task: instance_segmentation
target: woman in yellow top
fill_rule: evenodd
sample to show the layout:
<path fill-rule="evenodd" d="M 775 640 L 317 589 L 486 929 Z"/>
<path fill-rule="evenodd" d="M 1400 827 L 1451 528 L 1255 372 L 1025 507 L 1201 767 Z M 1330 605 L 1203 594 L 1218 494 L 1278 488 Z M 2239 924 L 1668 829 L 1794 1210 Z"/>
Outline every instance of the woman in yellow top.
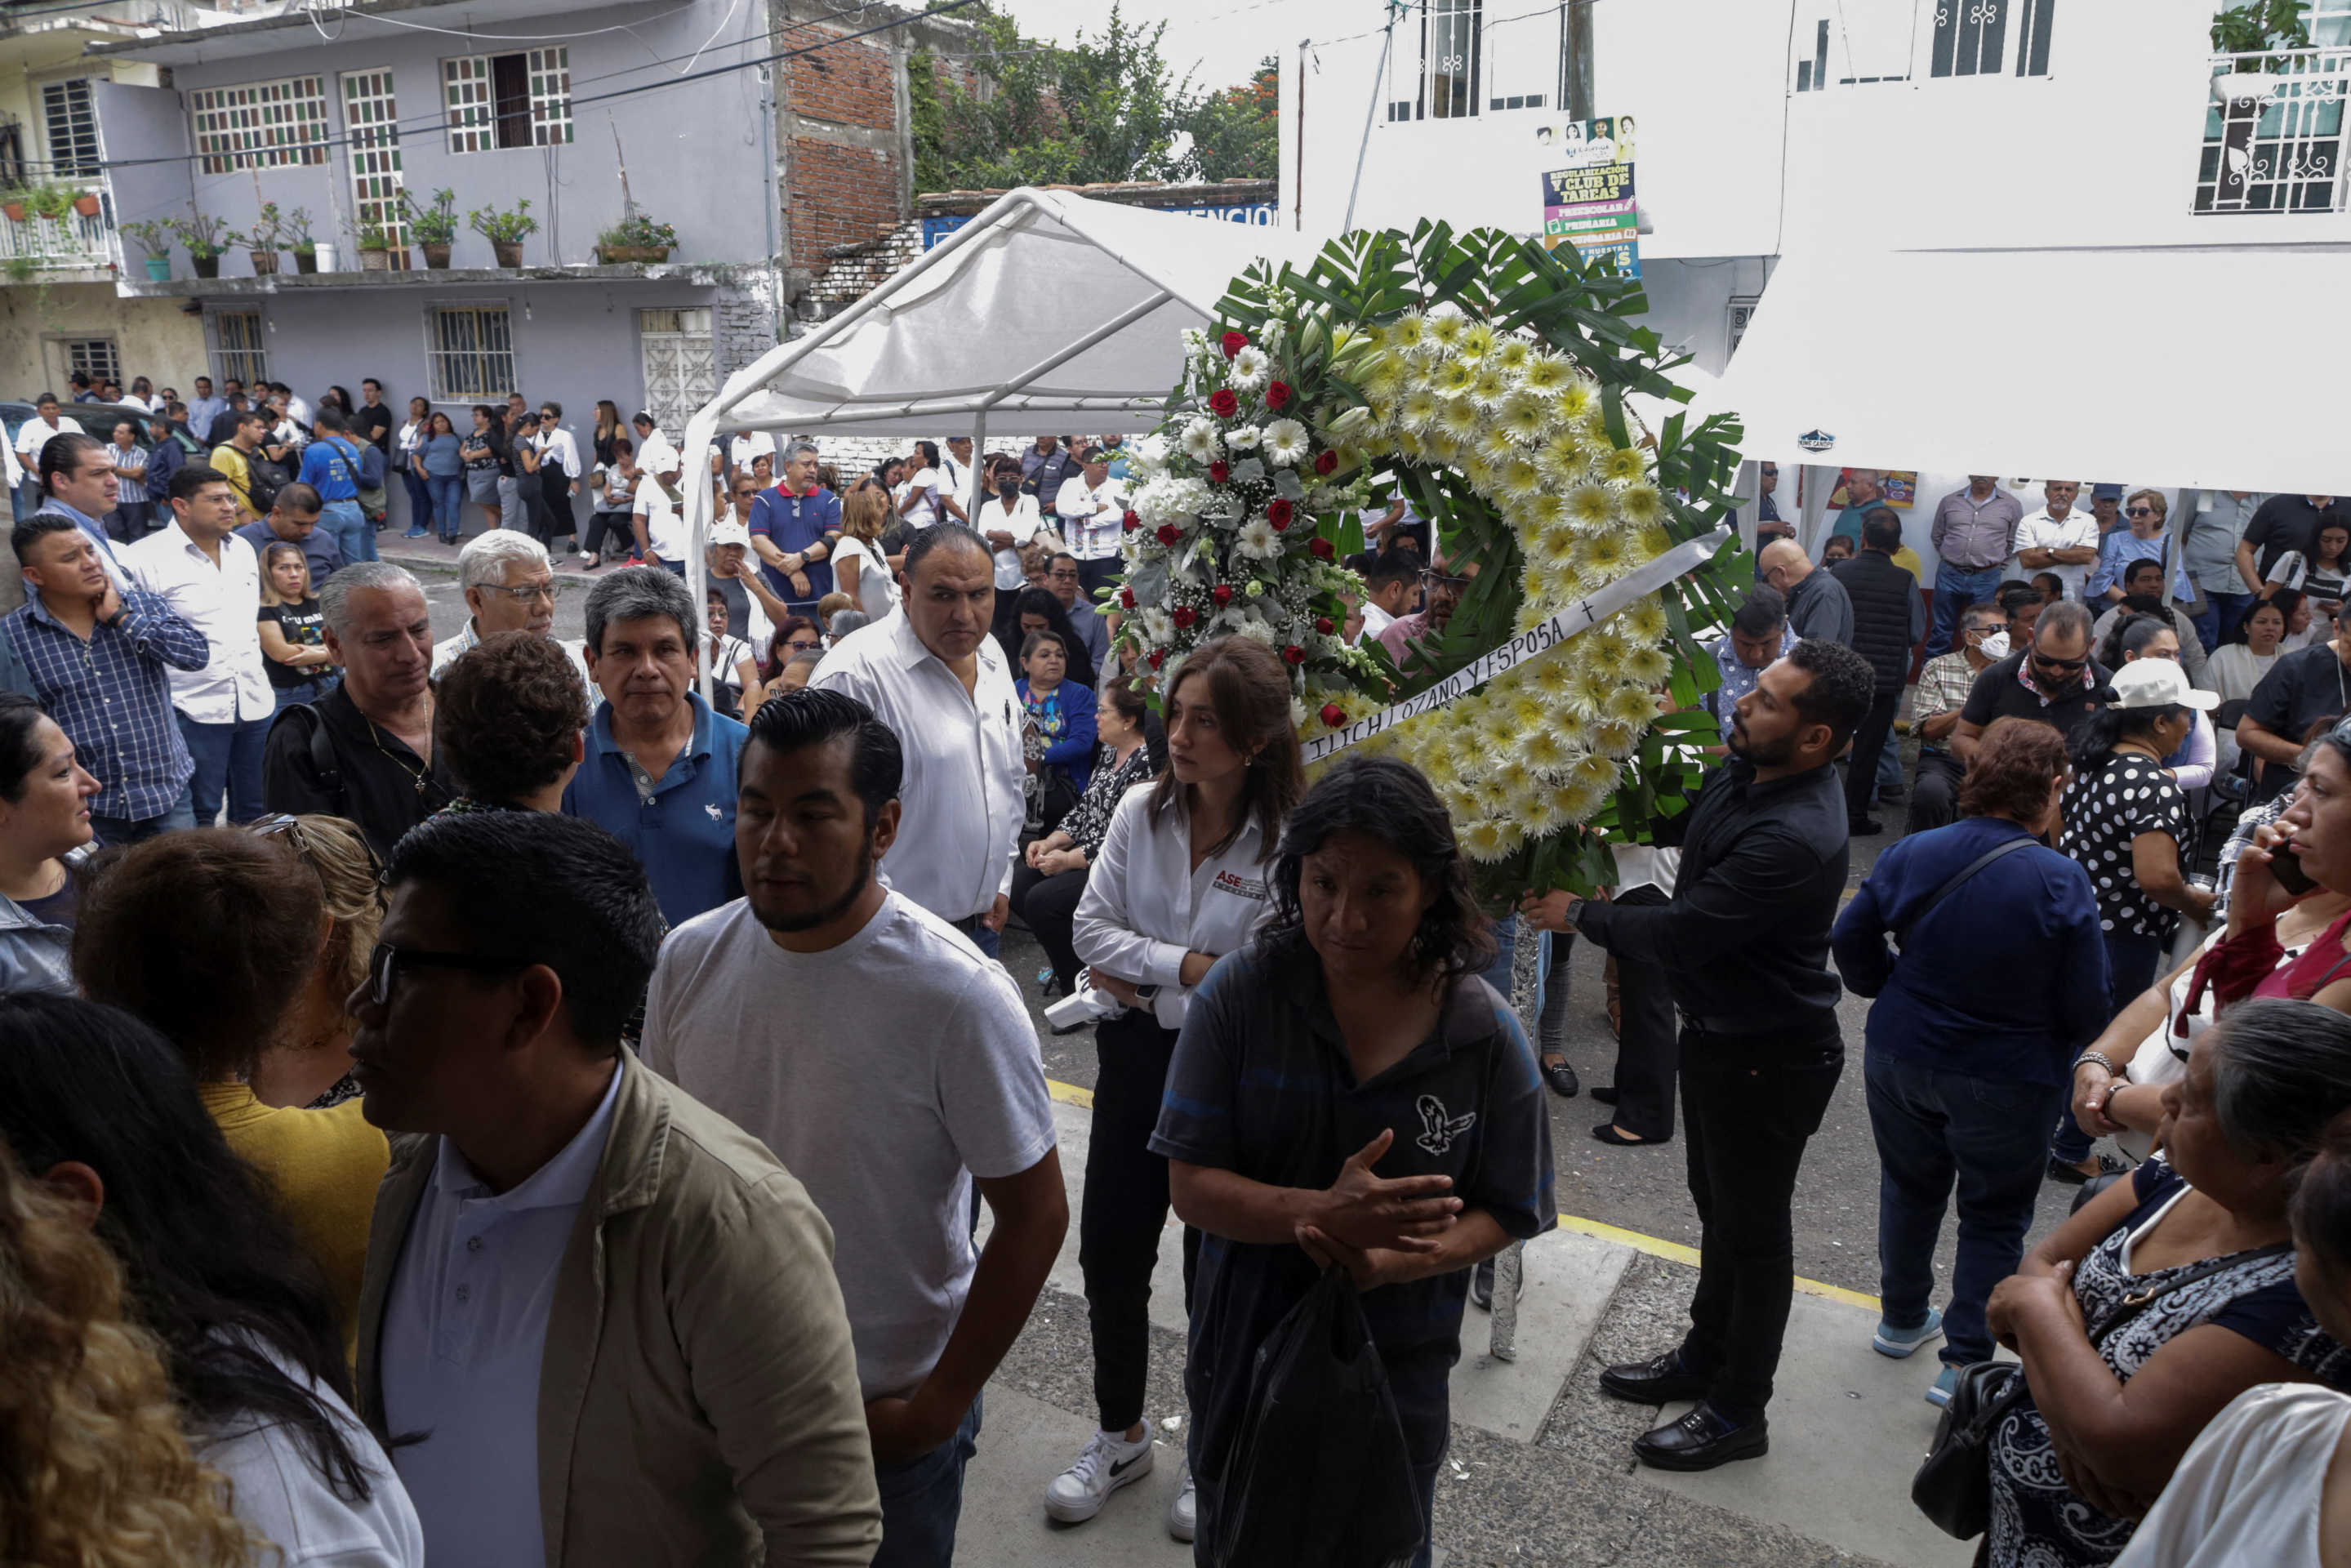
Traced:
<path fill-rule="evenodd" d="M 74 946 L 75 976 L 86 997 L 123 1008 L 155 1027 L 186 1056 L 205 1107 L 234 1150 L 267 1176 L 297 1235 L 324 1272 L 340 1314 L 347 1352 L 356 1352 L 355 1312 L 376 1187 L 388 1164 L 388 1143 L 351 1099 L 320 1111 L 267 1103 L 255 1093 L 257 1080 L 281 1097 L 317 1082 L 324 1067 L 299 1068 L 306 1051 L 281 1049 L 309 1009 L 298 1008 L 347 921 L 332 916 L 320 878 L 291 840 L 310 834 L 298 823 L 268 836 L 242 829 L 204 829 L 161 836 L 129 849 L 99 875 L 83 900 Z"/>

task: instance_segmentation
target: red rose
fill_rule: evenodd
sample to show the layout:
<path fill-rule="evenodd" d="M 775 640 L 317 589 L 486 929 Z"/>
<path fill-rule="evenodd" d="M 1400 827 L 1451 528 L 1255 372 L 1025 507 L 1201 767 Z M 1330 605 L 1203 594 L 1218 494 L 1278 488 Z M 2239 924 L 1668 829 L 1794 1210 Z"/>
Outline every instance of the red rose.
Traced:
<path fill-rule="evenodd" d="M 1135 596 L 1131 587 L 1124 587 L 1121 589 L 1120 598 L 1122 608 L 1131 611 L 1136 607 Z"/>
<path fill-rule="evenodd" d="M 1345 716 L 1344 711 L 1338 704 L 1326 704 L 1320 711 L 1320 716 L 1327 727 L 1337 728 L 1343 726 Z"/>
<path fill-rule="evenodd" d="M 1270 410 L 1278 411 L 1288 405 L 1292 397 L 1291 388 L 1276 380 L 1269 385 L 1265 396 L 1266 406 Z"/>
<path fill-rule="evenodd" d="M 1162 524 L 1155 531 L 1155 537 L 1164 546 L 1172 547 L 1177 543 L 1181 537 L 1181 531 L 1175 524 Z"/>
<path fill-rule="evenodd" d="M 1234 591 L 1229 584 L 1217 584 L 1211 591 L 1211 597 L 1219 608 L 1228 605 L 1234 596 Z"/>
<path fill-rule="evenodd" d="M 1148 654 L 1147 663 L 1152 669 L 1155 670 L 1161 667 L 1165 655 L 1164 650 L 1155 650 Z"/>
<path fill-rule="evenodd" d="M 1318 617 L 1314 623 L 1316 631 L 1320 633 L 1325 635 L 1331 634 L 1334 628 L 1334 622 L 1328 617 Z"/>
<path fill-rule="evenodd" d="M 1178 630 L 1189 628 L 1197 619 L 1196 612 L 1188 606 L 1178 606 L 1171 612 L 1171 621 Z"/>
<path fill-rule="evenodd" d="M 1339 463 L 1338 454 L 1334 451 L 1326 450 L 1316 456 L 1313 466 L 1317 475 L 1326 476 L 1334 472 Z"/>
<path fill-rule="evenodd" d="M 1292 665 L 1302 664 L 1308 656 L 1302 648 L 1294 644 L 1283 648 L 1282 654 L 1283 659 Z"/>
<path fill-rule="evenodd" d="M 1123 513 L 1122 521 L 1123 531 L 1134 531 L 1141 527 L 1142 520 L 1137 513 L 1132 510 L 1128 510 Z"/>
<path fill-rule="evenodd" d="M 1210 409 L 1220 418 L 1230 418 L 1238 412 L 1238 400 L 1235 393 L 1229 388 L 1218 389 L 1209 399 Z"/>
<path fill-rule="evenodd" d="M 1318 559 L 1328 560 L 1334 557 L 1334 549 L 1330 540 L 1319 536 L 1310 541 L 1309 546 L 1310 552 Z"/>
<path fill-rule="evenodd" d="M 1210 463 L 1209 475 L 1212 482 L 1220 485 L 1228 481 L 1230 471 L 1228 464 L 1221 460 Z"/>
<path fill-rule="evenodd" d="M 1249 342 L 1245 334 L 1237 330 L 1229 330 L 1221 335 L 1220 345 L 1225 357 L 1230 360 Z"/>
<path fill-rule="evenodd" d="M 1283 498 L 1276 498 L 1270 502 L 1267 510 L 1267 518 L 1271 527 L 1278 531 L 1286 529 L 1292 518 L 1293 511 L 1291 502 Z"/>

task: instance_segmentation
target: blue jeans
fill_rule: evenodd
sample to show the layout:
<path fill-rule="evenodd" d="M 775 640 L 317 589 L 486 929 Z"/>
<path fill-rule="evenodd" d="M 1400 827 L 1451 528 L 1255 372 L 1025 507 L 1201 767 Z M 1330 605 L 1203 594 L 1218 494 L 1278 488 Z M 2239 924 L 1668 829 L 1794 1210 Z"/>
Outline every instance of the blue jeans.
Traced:
<path fill-rule="evenodd" d="M 2153 986 L 2167 946 L 2161 938 L 2111 932 L 2104 934 L 2109 966 L 2109 1017 L 2118 1013 Z M 2090 1156 L 2094 1141 L 2072 1117 L 2068 1106 L 2062 1106 L 2049 1147 L 2052 1158 L 2075 1166 Z"/>
<path fill-rule="evenodd" d="M 1904 782 L 1898 747 L 1896 737 L 1889 733 L 1883 745 L 1880 753 L 1876 782 L 1879 789 L 1901 788 Z"/>
<path fill-rule="evenodd" d="M 992 959 L 1000 958 L 1000 933 L 988 927 L 978 915 L 948 923 L 971 939 L 986 956 Z"/>
<path fill-rule="evenodd" d="M 433 498 L 429 481 L 416 473 L 413 468 L 402 467 L 401 476 L 408 501 L 408 528 L 420 533 L 427 531 L 432 528 Z"/>
<path fill-rule="evenodd" d="M 903 1465 L 876 1465 L 875 1473 L 883 1513 L 883 1539 L 872 1560 L 872 1568 L 952 1568 L 965 1469 L 976 1451 L 976 1440 L 982 1425 L 982 1398 L 976 1397 L 955 1437 L 930 1453 Z"/>
<path fill-rule="evenodd" d="M 346 563 L 377 560 L 378 557 L 372 528 L 355 498 L 323 502 L 319 526 L 328 530 L 336 542 Z"/>
<path fill-rule="evenodd" d="M 2067 1092 L 2061 1087 L 1980 1078 L 1871 1051 L 1865 1060 L 1866 1103 L 1881 1166 L 1878 1236 L 1884 1320 L 1895 1329 L 1916 1329 L 1926 1322 L 1934 1287 L 1933 1254 L 1956 1176 L 1959 1238 L 1941 1359 L 1953 1366 L 1991 1360 L 1994 1352 L 1984 1310 L 1991 1289 L 2019 1268 L 2043 1176 L 2043 1145 L 2037 1131 L 2064 1109 Z"/>
<path fill-rule="evenodd" d="M 191 830 L 196 826 L 190 790 L 185 787 L 175 803 L 159 817 L 135 820 L 93 814 L 89 821 L 99 844 L 110 847 L 134 844 L 168 831 Z"/>
<path fill-rule="evenodd" d="M 1933 623 L 1926 647 L 1926 654 L 1930 658 L 1951 650 L 1960 613 L 1970 605 L 1991 600 L 2001 578 L 2002 565 L 1970 570 L 1940 561 L 1934 588 Z"/>
<path fill-rule="evenodd" d="M 431 527 L 436 534 L 445 538 L 453 539 L 462 532 L 461 507 L 465 498 L 465 480 L 462 475 L 430 476 L 425 482 L 429 492 L 432 517 Z"/>
<path fill-rule="evenodd" d="M 2257 598 L 2249 592 L 2225 592 L 2204 589 L 2206 610 L 2193 621 L 2208 653 L 2213 651 L 2228 639 Z"/>
<path fill-rule="evenodd" d="M 1521 930 L 1520 917 L 1513 914 L 1493 923 L 1492 931 L 1498 948 L 1496 960 L 1481 977 L 1492 987 L 1507 1007 L 1512 1003 L 1515 946 Z M 1540 949 L 1536 965 L 1535 1014 L 1540 1019 L 1544 1006 L 1552 946 L 1550 932 L 1539 933 Z"/>
<path fill-rule="evenodd" d="M 335 675 L 330 674 L 289 687 L 275 688 L 273 692 L 274 702 L 273 716 L 295 705 L 315 703 L 331 691 L 337 683 Z"/>
<path fill-rule="evenodd" d="M 196 767 L 189 784 L 194 823 L 208 827 L 215 824 L 225 797 L 231 823 L 244 823 L 263 815 L 263 761 L 266 741 L 276 711 L 267 716 L 214 724 L 199 723 L 174 710 L 179 729 Z"/>

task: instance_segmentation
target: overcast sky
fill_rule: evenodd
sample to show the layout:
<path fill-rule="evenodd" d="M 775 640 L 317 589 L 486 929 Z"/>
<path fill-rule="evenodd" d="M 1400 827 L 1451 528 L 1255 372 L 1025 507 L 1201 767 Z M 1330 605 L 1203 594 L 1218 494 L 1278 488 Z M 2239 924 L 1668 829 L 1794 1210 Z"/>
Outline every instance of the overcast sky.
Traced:
<path fill-rule="evenodd" d="M 1196 87 L 1221 88 L 1244 82 L 1266 55 L 1289 55 L 1303 38 L 1326 39 L 1380 26 L 1385 15 L 1380 0 L 1128 0 L 1120 7 L 1123 17 L 1148 22 L 1165 19 L 1169 24 L 1162 44 L 1163 55 L 1177 79 L 1190 74 Z M 1102 0 L 995 0 L 996 5 L 1013 17 L 1024 36 L 1067 43 L 1080 31 L 1099 35 L 1109 11 Z"/>

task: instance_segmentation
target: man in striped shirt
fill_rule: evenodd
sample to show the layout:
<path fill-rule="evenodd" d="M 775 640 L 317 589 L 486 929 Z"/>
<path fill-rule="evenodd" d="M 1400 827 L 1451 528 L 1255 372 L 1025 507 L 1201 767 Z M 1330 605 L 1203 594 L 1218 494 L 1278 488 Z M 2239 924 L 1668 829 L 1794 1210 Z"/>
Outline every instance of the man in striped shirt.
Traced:
<path fill-rule="evenodd" d="M 88 533 L 61 513 L 41 512 L 16 526 L 11 541 L 27 589 L 27 601 L 0 622 L 0 629 L 32 675 L 37 700 L 75 745 L 78 760 L 102 786 L 90 803 L 92 827 L 102 844 L 129 843 L 195 824 L 189 784 L 194 767 L 174 717 L 166 670 L 201 671 L 212 657 L 207 638 L 159 598 L 134 588 L 117 589 Z"/>

